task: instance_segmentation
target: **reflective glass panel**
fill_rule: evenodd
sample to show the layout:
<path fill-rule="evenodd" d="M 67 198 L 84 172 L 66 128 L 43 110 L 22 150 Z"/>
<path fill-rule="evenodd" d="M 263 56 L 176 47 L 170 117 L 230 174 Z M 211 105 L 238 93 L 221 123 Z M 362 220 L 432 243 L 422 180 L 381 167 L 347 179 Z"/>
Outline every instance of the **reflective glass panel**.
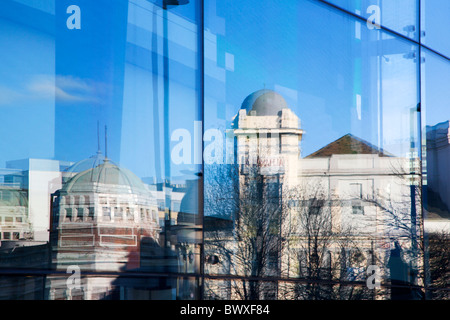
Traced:
<path fill-rule="evenodd" d="M 194 126 L 201 118 L 201 34 L 198 30 L 200 1 L 98 0 L 53 1 L 7 0 L 0 3 L 0 39 L 2 66 L 0 73 L 1 111 L 3 123 L 0 133 L 9 139 L 2 139 L 0 159 L 1 174 L 0 198 L 1 270 L 38 268 L 45 278 L 29 279 L 29 284 L 14 286 L 14 277 L 5 279 L 0 288 L 1 297 L 29 298 L 28 287 L 36 297 L 47 299 L 160 299 L 199 298 L 198 274 L 200 269 L 200 219 L 199 200 L 201 160 L 184 164 L 171 159 L 171 151 L 182 137 L 175 130 L 187 123 L 193 124 L 184 133 L 193 136 Z M 194 278 L 180 279 L 171 276 L 179 273 L 194 274 Z M 138 279 L 129 274 L 139 274 Z"/>
<path fill-rule="evenodd" d="M 422 139 L 424 148 L 423 157 L 424 184 L 423 193 L 423 204 L 425 211 L 425 227 L 429 259 L 429 271 L 430 299 L 448 299 L 448 291 L 444 289 L 448 284 L 448 268 L 450 221 L 449 201 L 450 201 L 448 173 L 448 160 L 450 147 L 449 142 L 449 126 L 450 110 L 447 102 L 450 96 L 446 88 L 450 83 L 450 62 L 434 53 L 424 49 L 423 54 L 425 61 L 422 70 L 423 122 Z"/>
<path fill-rule="evenodd" d="M 346 10 L 361 17 L 366 20 L 365 22 L 369 28 L 377 28 L 380 26 L 389 29 L 414 40 L 419 42 L 419 0 L 400 0 L 396 1 L 382 0 L 324 0 L 321 2 L 327 2 L 338 7 Z"/>
<path fill-rule="evenodd" d="M 421 41 L 426 45 L 436 51 L 446 56 L 450 56 L 450 45 L 448 40 L 447 40 L 450 35 L 450 25 L 448 22 L 448 17 L 450 13 L 450 4 L 448 1 L 430 0 L 421 0 L 421 9 L 422 13 L 421 18 L 421 23 L 423 31 Z"/>
<path fill-rule="evenodd" d="M 448 299 L 450 249 L 448 187 L 449 95 L 450 73 L 447 14 L 450 6 L 439 0 L 356 0 L 242 1 L 220 0 L 1 0 L 0 5 L 0 219 L 0 300 L 337 300 L 389 300 Z M 193 310 L 173 308 L 169 311 L 189 313 Z"/>
<path fill-rule="evenodd" d="M 205 283 L 205 297 L 215 299 L 393 299 L 408 296 L 420 297 L 420 290 L 401 290 L 401 284 L 418 284 L 423 280 L 419 274 L 423 269 L 423 253 L 419 247 L 422 233 L 419 194 L 420 170 L 418 165 L 419 139 L 419 67 L 417 46 L 401 37 L 374 28 L 332 6 L 316 1 L 247 1 L 243 4 L 230 1 L 210 1 L 206 4 L 205 63 L 205 277 L 214 276 L 214 280 Z M 377 269 L 384 289 L 370 290 L 356 282 L 367 280 L 367 273 Z M 343 286 L 343 279 L 355 282 L 354 286 Z M 272 277 L 283 280 L 278 282 L 268 281 Z"/>

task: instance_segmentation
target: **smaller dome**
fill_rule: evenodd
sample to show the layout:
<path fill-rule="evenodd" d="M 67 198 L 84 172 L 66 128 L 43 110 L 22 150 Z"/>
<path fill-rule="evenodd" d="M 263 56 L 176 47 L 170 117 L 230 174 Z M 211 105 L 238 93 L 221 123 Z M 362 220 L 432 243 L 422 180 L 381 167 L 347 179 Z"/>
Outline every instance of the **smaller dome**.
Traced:
<path fill-rule="evenodd" d="M 255 111 L 257 116 L 274 116 L 279 115 L 282 109 L 288 108 L 287 102 L 285 100 L 281 95 L 274 91 L 265 89 L 254 92 L 246 98 L 242 104 L 241 109 L 246 109 L 248 113 L 251 111 Z"/>
<path fill-rule="evenodd" d="M 28 205 L 28 195 L 26 191 L 11 187 L 4 186 L 0 186 L 0 191 L 2 194 L 2 196 L 0 200 L 0 206 L 5 207 L 27 207 Z"/>

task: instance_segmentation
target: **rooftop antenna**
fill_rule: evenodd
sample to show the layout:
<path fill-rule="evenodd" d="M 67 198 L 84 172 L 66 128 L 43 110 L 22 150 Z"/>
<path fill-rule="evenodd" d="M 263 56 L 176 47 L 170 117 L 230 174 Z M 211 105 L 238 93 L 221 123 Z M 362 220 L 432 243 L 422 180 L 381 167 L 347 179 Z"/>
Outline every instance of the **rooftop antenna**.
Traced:
<path fill-rule="evenodd" d="M 97 133 L 98 145 L 98 149 L 97 154 L 100 154 L 101 152 L 100 144 L 100 140 L 99 125 L 99 121 L 97 121 Z"/>
<path fill-rule="evenodd" d="M 107 127 L 105 124 L 105 162 L 108 158 L 107 153 Z"/>

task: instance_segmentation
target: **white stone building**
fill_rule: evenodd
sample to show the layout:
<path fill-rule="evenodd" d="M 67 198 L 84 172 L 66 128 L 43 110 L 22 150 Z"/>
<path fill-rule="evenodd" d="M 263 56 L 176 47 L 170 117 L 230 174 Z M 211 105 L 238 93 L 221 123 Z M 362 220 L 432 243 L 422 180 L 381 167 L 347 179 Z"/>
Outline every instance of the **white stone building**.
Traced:
<path fill-rule="evenodd" d="M 304 134 L 299 117 L 291 110 L 282 96 L 272 90 L 260 90 L 247 97 L 232 123 L 235 138 L 236 162 L 239 167 L 239 186 L 241 197 L 245 197 L 246 189 L 260 181 L 267 186 L 260 187 L 261 202 L 276 196 L 279 200 L 278 205 L 290 211 L 288 220 L 282 222 L 291 225 L 287 228 L 280 227 L 280 238 L 291 239 L 274 260 L 278 270 L 275 275 L 283 277 L 299 277 L 302 264 L 296 251 L 309 251 L 305 246 L 308 240 L 305 236 L 305 218 L 301 212 L 311 211 L 312 203 L 321 203 L 319 211 L 328 213 L 328 221 L 322 221 L 330 226 L 329 231 L 335 238 L 334 244 L 328 244 L 329 259 L 324 252 L 319 268 L 325 267 L 342 252 L 341 244 L 345 242 L 349 244 L 348 250 L 358 249 L 363 256 L 356 265 L 347 265 L 340 272 L 360 281 L 365 280 L 367 267 L 375 263 L 381 267 L 385 279 L 389 280 L 389 264 L 392 249 L 400 248 L 404 254 L 403 260 L 408 267 L 416 270 L 422 267 L 421 256 L 417 249 L 423 233 L 420 205 L 417 192 L 411 185 L 417 185 L 417 176 L 410 174 L 412 168 L 417 168 L 418 160 L 399 157 L 384 152 L 367 142 L 350 134 L 344 136 L 306 157 L 301 157 L 301 141 Z M 277 186 L 277 196 L 268 195 L 268 185 Z M 222 272 L 220 263 L 209 267 L 211 272 Z M 239 247 L 229 232 L 230 249 Z M 400 279 L 417 283 L 418 279 Z M 233 264 L 232 260 L 224 264 Z"/>

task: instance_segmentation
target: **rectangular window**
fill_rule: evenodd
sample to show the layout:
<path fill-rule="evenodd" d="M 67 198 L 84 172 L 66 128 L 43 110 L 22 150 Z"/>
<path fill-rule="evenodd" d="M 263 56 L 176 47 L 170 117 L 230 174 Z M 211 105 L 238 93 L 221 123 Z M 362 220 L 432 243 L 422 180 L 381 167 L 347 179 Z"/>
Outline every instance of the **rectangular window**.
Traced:
<path fill-rule="evenodd" d="M 362 198 L 363 194 L 362 184 L 360 183 L 351 183 L 350 186 L 350 191 L 353 198 L 360 199 Z"/>
<path fill-rule="evenodd" d="M 130 221 L 134 220 L 134 216 L 132 211 L 129 206 L 128 208 L 127 206 L 126 211 L 126 216 L 129 221 Z"/>
<path fill-rule="evenodd" d="M 66 208 L 65 211 L 65 220 L 70 222 L 71 220 L 72 222 L 73 215 L 72 217 L 73 211 L 73 209 L 71 208 Z"/>
<path fill-rule="evenodd" d="M 88 210 L 88 219 L 89 221 L 93 221 L 94 219 L 95 212 L 95 208 L 93 207 L 89 207 Z"/>
<path fill-rule="evenodd" d="M 123 217 L 123 208 L 121 207 L 115 207 L 114 210 L 114 219 L 117 220 L 121 220 Z"/>
<path fill-rule="evenodd" d="M 108 207 L 104 207 L 102 208 L 103 216 L 103 221 L 110 221 L 111 219 L 111 209 Z"/>
<path fill-rule="evenodd" d="M 363 215 L 364 213 L 364 207 L 361 202 L 357 201 L 353 201 L 352 204 L 352 214 L 357 215 Z"/>
<path fill-rule="evenodd" d="M 83 221 L 84 217 L 84 208 L 77 208 L 77 214 L 76 221 Z"/>

